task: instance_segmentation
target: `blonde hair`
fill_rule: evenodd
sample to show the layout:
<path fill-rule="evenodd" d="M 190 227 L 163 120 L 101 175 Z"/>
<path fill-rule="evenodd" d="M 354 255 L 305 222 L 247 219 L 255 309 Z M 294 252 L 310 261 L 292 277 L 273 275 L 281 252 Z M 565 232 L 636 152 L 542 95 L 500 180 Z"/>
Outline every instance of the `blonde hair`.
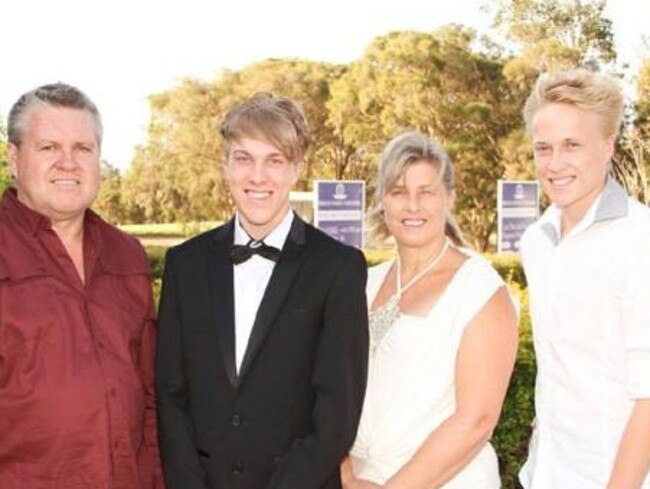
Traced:
<path fill-rule="evenodd" d="M 264 92 L 258 92 L 231 110 L 225 117 L 220 126 L 220 133 L 226 145 L 226 153 L 232 141 L 245 137 L 250 137 L 262 140 L 277 147 L 291 162 L 298 162 L 302 159 L 309 148 L 311 141 L 309 127 L 305 116 L 300 106 L 293 100 Z"/>
<path fill-rule="evenodd" d="M 606 75 L 582 69 L 573 69 L 573 70 L 553 72 L 540 75 L 524 106 L 523 115 L 527 132 L 531 135 L 532 127 L 532 121 L 537 111 L 548 104 L 555 103 L 570 105 L 595 114 L 599 117 L 602 130 L 605 137 L 618 136 L 623 119 L 624 103 L 623 93 L 618 83 L 612 78 Z"/>
<path fill-rule="evenodd" d="M 376 188 L 373 206 L 369 212 L 368 219 L 371 231 L 379 239 L 383 240 L 390 236 L 383 214 L 382 201 L 387 192 L 404 173 L 410 165 L 421 162 L 425 162 L 433 166 L 438 172 L 441 182 L 448 193 L 454 192 L 454 174 L 451 160 L 443 148 L 421 133 L 416 131 L 409 131 L 400 134 L 389 141 L 381 155 L 376 182 Z M 445 235 L 449 237 L 455 245 L 467 246 L 458 225 L 452 215 L 447 215 L 445 226 Z"/>

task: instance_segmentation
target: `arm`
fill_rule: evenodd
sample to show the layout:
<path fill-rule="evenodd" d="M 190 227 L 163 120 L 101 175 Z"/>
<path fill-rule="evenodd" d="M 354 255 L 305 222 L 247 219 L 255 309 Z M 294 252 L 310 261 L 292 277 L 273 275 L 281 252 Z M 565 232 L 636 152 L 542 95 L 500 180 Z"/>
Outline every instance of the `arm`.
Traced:
<path fill-rule="evenodd" d="M 158 404 L 158 426 L 164 475 L 168 489 L 209 489 L 205 483 L 206 476 L 199 461 L 196 447 L 193 438 L 189 413 L 187 385 L 184 372 L 182 344 L 181 321 L 177 296 L 172 250 L 167 254 L 159 312 L 158 334 L 156 364 L 156 384 Z"/>
<path fill-rule="evenodd" d="M 493 296 L 467 327 L 462 338 L 457 358 L 455 383 L 457 399 L 456 412 L 434 430 L 414 455 L 385 485 L 384 489 L 405 489 L 409 488 L 438 487 L 448 481 L 475 457 L 489 439 L 498 420 L 515 360 L 518 338 L 516 314 L 506 290 L 503 286 Z"/>
<path fill-rule="evenodd" d="M 640 488 L 650 469 L 650 399 L 641 399 L 636 402 L 619 446 L 613 470 L 607 488 L 612 489 L 627 489 Z"/>
<path fill-rule="evenodd" d="M 381 486 L 368 480 L 358 478 L 354 475 L 350 458 L 346 457 L 341 464 L 340 470 L 341 474 L 342 489 L 381 489 Z"/>
<path fill-rule="evenodd" d="M 154 388 L 155 323 L 154 310 L 150 280 L 147 280 L 145 293 L 148 297 L 149 306 L 142 330 L 139 359 L 139 367 L 145 392 L 145 409 L 143 425 L 144 447 L 140 462 L 148 477 L 147 487 L 158 489 L 163 489 L 164 485 L 162 476 L 156 422 L 156 398 Z"/>
<path fill-rule="evenodd" d="M 650 225 L 638 229 L 638 240 L 628 240 L 629 243 L 636 243 L 635 252 L 627 253 L 627 265 L 624 275 L 626 283 L 622 293 L 622 332 L 625 345 L 627 388 L 630 398 L 635 402 L 617 450 L 617 454 L 607 489 L 632 489 L 641 487 L 644 480 L 649 475 L 650 463 L 650 311 L 646 304 L 650 293 L 650 257 L 647 251 L 650 246 Z"/>
<path fill-rule="evenodd" d="M 367 273 L 364 259 L 360 252 L 348 253 L 338 265 L 337 274 L 328 291 L 323 312 L 323 322 L 313 366 L 312 384 L 315 397 L 313 412 L 313 433 L 309 436 L 294 441 L 271 478 L 268 489 L 319 489 L 330 479 L 338 476 L 339 465 L 349 450 L 355 437 L 364 397 L 367 371 L 368 337 L 367 310 L 365 295 L 365 286 Z"/>

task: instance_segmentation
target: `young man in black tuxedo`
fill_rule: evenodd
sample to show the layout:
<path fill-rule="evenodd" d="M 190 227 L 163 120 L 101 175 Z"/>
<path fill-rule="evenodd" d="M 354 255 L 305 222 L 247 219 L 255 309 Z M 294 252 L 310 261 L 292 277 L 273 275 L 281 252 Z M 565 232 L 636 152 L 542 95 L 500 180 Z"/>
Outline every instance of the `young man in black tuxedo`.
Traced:
<path fill-rule="evenodd" d="M 168 489 L 340 489 L 339 465 L 354 440 L 362 405 L 367 371 L 367 309 L 365 296 L 366 266 L 361 252 L 337 242 L 300 219 L 289 207 L 289 191 L 298 178 L 301 161 L 310 143 L 305 115 L 294 101 L 269 94 L 257 94 L 232 110 L 220 126 L 226 149 L 225 175 L 237 210 L 230 222 L 171 249 L 167 255 L 160 310 L 157 362 L 157 389 L 160 437 L 164 472 Z"/>

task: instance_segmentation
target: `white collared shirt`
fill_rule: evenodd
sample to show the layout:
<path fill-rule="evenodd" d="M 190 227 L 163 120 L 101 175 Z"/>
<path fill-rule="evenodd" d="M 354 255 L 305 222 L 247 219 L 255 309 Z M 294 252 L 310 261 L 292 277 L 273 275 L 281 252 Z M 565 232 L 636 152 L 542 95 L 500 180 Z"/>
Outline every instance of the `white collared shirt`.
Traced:
<path fill-rule="evenodd" d="M 529 457 L 519 476 L 525 489 L 603 489 L 609 479 L 620 441 L 636 399 L 650 398 L 650 210 L 626 194 L 613 180 L 609 180 L 603 191 L 577 226 L 560 240 L 560 210 L 552 205 L 537 222 L 527 230 L 522 240 L 522 258 L 528 282 L 531 313 L 538 370 L 535 395 L 536 411 L 536 428 L 531 440 Z M 650 489 L 650 475 L 642 487 Z"/>
<path fill-rule="evenodd" d="M 254 254 L 250 259 L 233 267 L 235 327 L 235 355 L 237 371 L 239 372 L 258 310 L 275 265 L 275 262 Z M 289 210 L 279 225 L 264 238 L 264 243 L 282 250 L 287 237 L 290 231 L 294 216 L 293 212 Z M 246 245 L 250 241 L 250 237 L 241 226 L 238 214 L 235 219 L 234 244 Z"/>

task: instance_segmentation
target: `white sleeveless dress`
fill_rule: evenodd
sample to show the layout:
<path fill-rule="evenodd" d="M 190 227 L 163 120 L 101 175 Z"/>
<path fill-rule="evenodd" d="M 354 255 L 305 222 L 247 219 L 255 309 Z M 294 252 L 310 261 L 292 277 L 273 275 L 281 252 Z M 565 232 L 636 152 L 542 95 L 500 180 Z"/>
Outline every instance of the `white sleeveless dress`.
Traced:
<path fill-rule="evenodd" d="M 385 335 L 369 360 L 368 384 L 357 438 L 351 451 L 351 459 L 355 475 L 382 485 L 409 460 L 433 430 L 454 413 L 456 408 L 454 378 L 457 353 L 464 329 L 492 296 L 504 283 L 488 261 L 476 254 L 462 250 L 470 256 L 457 271 L 440 298 L 424 318 L 402 314 Z M 447 489 L 498 489 L 500 485 L 497 457 L 489 442 L 467 466 L 443 487 Z M 370 269 L 367 287 L 368 303 L 372 303 L 393 262 L 388 261 Z"/>

